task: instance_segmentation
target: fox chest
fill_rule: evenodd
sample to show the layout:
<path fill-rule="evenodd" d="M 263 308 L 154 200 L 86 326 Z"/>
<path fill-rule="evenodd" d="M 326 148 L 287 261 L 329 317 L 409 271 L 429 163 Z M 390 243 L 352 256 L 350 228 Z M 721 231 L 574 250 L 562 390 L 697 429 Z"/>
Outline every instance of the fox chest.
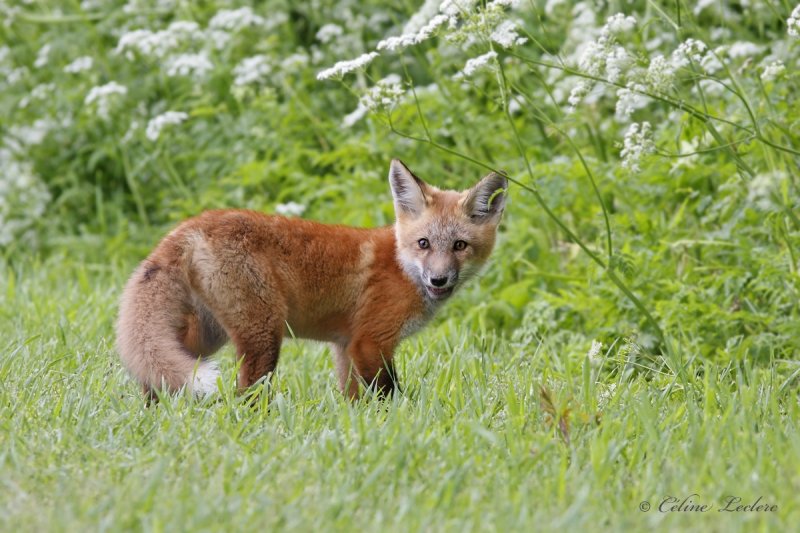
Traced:
<path fill-rule="evenodd" d="M 432 317 L 434 313 L 430 312 L 426 312 L 418 315 L 412 316 L 406 319 L 401 326 L 399 334 L 400 340 L 403 340 L 415 334 L 425 327 Z"/>

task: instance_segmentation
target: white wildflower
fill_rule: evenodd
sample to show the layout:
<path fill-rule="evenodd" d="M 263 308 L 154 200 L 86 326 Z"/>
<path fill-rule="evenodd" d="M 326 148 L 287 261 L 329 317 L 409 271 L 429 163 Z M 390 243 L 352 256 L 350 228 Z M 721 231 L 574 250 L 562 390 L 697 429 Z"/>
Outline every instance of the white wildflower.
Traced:
<path fill-rule="evenodd" d="M 529 39 L 519 36 L 518 31 L 518 26 L 517 22 L 510 20 L 505 20 L 498 25 L 491 33 L 490 38 L 505 48 L 509 48 L 516 45 L 522 45 Z"/>
<path fill-rule="evenodd" d="M 296 202 L 290 201 L 291 202 L 278 204 L 275 207 L 275 212 L 281 215 L 286 216 L 300 216 L 306 211 L 306 206 L 302 204 Z"/>
<path fill-rule="evenodd" d="M 441 0 L 425 0 L 425 1 L 418 11 L 411 16 L 404 26 L 402 33 L 404 35 L 411 35 L 415 34 L 438 13 L 441 2 Z"/>
<path fill-rule="evenodd" d="M 697 0 L 693 11 L 695 15 L 699 15 L 705 9 L 716 4 L 718 0 Z"/>
<path fill-rule="evenodd" d="M 567 4 L 567 0 L 547 0 L 544 9 L 545 13 L 549 16 L 552 16 L 558 7 Z"/>
<path fill-rule="evenodd" d="M 451 22 L 451 17 L 441 14 L 434 16 L 416 31 L 412 33 L 405 33 L 396 37 L 390 37 L 381 41 L 377 45 L 377 50 L 387 50 L 396 52 L 413 45 L 423 42 L 433 36 L 438 29 L 446 24 Z"/>
<path fill-rule="evenodd" d="M 6 142 L 10 147 L 20 149 L 25 146 L 37 145 L 41 143 L 49 132 L 56 127 L 56 123 L 48 119 L 38 119 L 29 125 L 16 125 L 9 128 L 9 132 L 10 139 L 6 139 Z"/>
<path fill-rule="evenodd" d="M 242 60 L 233 70 L 235 78 L 233 82 L 235 86 L 244 86 L 250 84 L 265 82 L 272 69 L 268 57 L 264 55 L 256 55 Z"/>
<path fill-rule="evenodd" d="M 440 27 L 444 26 L 444 24 L 452 22 L 451 18 L 445 15 L 436 15 L 427 23 L 421 27 L 414 37 L 414 43 L 417 44 L 423 42 L 433 36 Z"/>
<path fill-rule="evenodd" d="M 606 77 L 610 82 L 615 83 L 619 81 L 625 71 L 626 71 L 633 61 L 631 57 L 623 47 L 615 44 L 606 55 L 605 61 L 606 71 Z"/>
<path fill-rule="evenodd" d="M 793 9 L 793 10 L 787 22 L 787 31 L 788 35 L 796 38 L 800 38 L 800 4 Z"/>
<path fill-rule="evenodd" d="M 317 80 L 325 80 L 336 77 L 341 77 L 351 72 L 365 67 L 371 63 L 375 58 L 380 55 L 376 52 L 369 52 L 371 53 L 366 53 L 352 60 L 339 61 L 332 67 L 319 72 L 317 75 Z"/>
<path fill-rule="evenodd" d="M 732 33 L 729 28 L 721 27 L 716 27 L 711 29 L 710 34 L 710 40 L 714 42 L 726 41 L 731 39 Z M 713 0 L 716 2 L 717 0 Z"/>
<path fill-rule="evenodd" d="M 43 100 L 48 98 L 54 92 L 56 88 L 55 84 L 51 83 L 45 83 L 43 84 L 38 84 L 31 90 L 30 95 L 33 99 Z"/>
<path fill-rule="evenodd" d="M 636 19 L 631 16 L 626 16 L 622 13 L 618 13 L 613 15 L 607 19 L 606 24 L 603 31 L 607 31 L 609 35 L 614 35 L 630 31 L 636 26 Z"/>
<path fill-rule="evenodd" d="M 641 125 L 637 123 L 632 123 L 625 134 L 623 148 L 620 155 L 622 160 L 622 166 L 630 170 L 637 174 L 641 169 L 640 165 L 644 157 L 655 152 L 655 145 L 652 139 L 652 130 L 649 122 L 642 122 Z"/>
<path fill-rule="evenodd" d="M 63 68 L 64 72 L 69 73 L 77 73 L 85 71 L 91 69 L 93 65 L 93 58 L 89 56 L 83 56 L 77 58 Z"/>
<path fill-rule="evenodd" d="M 470 12 L 477 2 L 477 0 L 443 0 L 439 8 L 439 11 L 444 14 L 449 16 L 454 17 L 466 14 Z"/>
<path fill-rule="evenodd" d="M 715 96 L 713 97 L 721 96 L 725 91 L 725 86 L 714 79 L 701 79 L 698 83 L 700 90 L 707 96 Z M 696 88 L 692 90 L 695 92 Z"/>
<path fill-rule="evenodd" d="M 580 79 L 572 89 L 568 98 L 568 102 L 570 105 L 570 109 L 572 112 L 575 108 L 593 88 L 593 84 L 591 81 L 584 79 Z"/>
<path fill-rule="evenodd" d="M 642 94 L 647 88 L 643 85 L 635 82 L 631 82 L 624 88 L 617 90 L 616 117 L 618 121 L 623 122 L 629 119 L 633 112 L 644 107 L 648 104 L 649 100 L 646 96 Z"/>
<path fill-rule="evenodd" d="M 184 43 L 191 40 L 201 40 L 204 36 L 196 22 L 179 20 L 171 23 L 167 29 L 154 32 L 146 29 L 135 30 L 125 33 L 121 36 L 115 49 L 115 53 L 120 54 L 124 53 L 129 60 L 134 59 L 134 51 L 146 56 L 153 56 L 161 58 Z"/>
<path fill-rule="evenodd" d="M 578 64 L 581 71 L 592 76 L 600 77 L 605 67 L 605 59 L 607 51 L 605 44 L 597 41 L 591 41 L 585 45 Z"/>
<path fill-rule="evenodd" d="M 705 73 L 712 74 L 718 72 L 724 68 L 724 66 L 720 59 L 721 56 L 727 53 L 728 47 L 726 46 L 719 46 L 707 52 L 702 58 L 700 62 L 700 66 Z"/>
<path fill-rule="evenodd" d="M 6 81 L 9 85 L 17 83 L 23 79 L 29 74 L 29 70 L 25 66 L 13 69 L 11 69 L 6 75 Z"/>
<path fill-rule="evenodd" d="M 763 211 L 768 211 L 776 209 L 780 204 L 777 200 L 780 196 L 780 191 L 782 183 L 786 180 L 786 174 L 781 171 L 776 171 L 758 174 L 751 180 L 747 184 L 748 191 L 747 202 L 757 209 Z"/>
<path fill-rule="evenodd" d="M 178 76 L 187 76 L 191 75 L 195 78 L 201 78 L 213 70 L 214 66 L 207 53 L 203 52 L 195 54 L 182 54 L 172 58 L 167 61 L 167 75 L 171 77 Z"/>
<path fill-rule="evenodd" d="M 331 23 L 323 25 L 316 34 L 316 39 L 324 44 L 332 41 L 343 34 L 343 30 L 341 26 Z"/>
<path fill-rule="evenodd" d="M 380 80 L 361 97 L 359 104 L 370 110 L 374 110 L 390 108 L 399 101 L 405 92 L 401 85 L 402 81 L 398 75 L 391 74 Z"/>
<path fill-rule="evenodd" d="M 425 41 L 435 35 L 440 28 L 446 25 L 452 29 L 458 24 L 459 18 L 469 14 L 479 2 L 475 0 L 445 0 L 440 2 L 435 0 L 426 0 L 422 7 L 411 18 L 404 27 L 401 35 L 386 38 L 378 43 L 376 49 L 381 51 L 385 50 L 396 52 L 408 47 Z M 522 44 L 526 40 L 514 32 L 513 38 L 509 32 L 514 29 L 514 23 L 503 28 L 497 28 L 497 42 L 502 43 L 510 42 L 509 46 L 516 44 Z M 497 0 L 487 4 L 483 13 L 494 12 L 516 4 L 516 2 L 508 0 Z"/>
<path fill-rule="evenodd" d="M 651 92 L 658 93 L 665 93 L 671 88 L 675 75 L 675 70 L 671 63 L 662 55 L 657 55 L 651 59 L 645 77 L 646 84 L 650 88 Z"/>
<path fill-rule="evenodd" d="M 689 38 L 680 45 L 672 54 L 672 62 L 675 67 L 686 67 L 690 62 L 700 63 L 703 57 L 704 52 L 708 49 L 707 45 L 703 42 L 695 39 Z"/>
<path fill-rule="evenodd" d="M 468 78 L 478 71 L 489 67 L 497 57 L 497 53 L 493 51 L 489 51 L 489 52 L 468 60 L 465 65 L 462 71 L 458 73 L 453 77 L 456 79 Z"/>
<path fill-rule="evenodd" d="M 32 233 L 35 223 L 43 217 L 51 198 L 50 192 L 34 170 L 31 162 L 18 160 L 9 148 L 0 147 L 0 167 L 4 170 L 0 175 L 0 246 L 6 246 L 19 239 L 25 239 L 25 246 L 30 245 L 30 239 L 36 235 Z"/>
<path fill-rule="evenodd" d="M 181 20 L 172 22 L 166 30 L 174 35 L 189 38 L 199 37 L 200 33 L 200 29 L 199 24 L 193 21 Z"/>
<path fill-rule="evenodd" d="M 138 14 L 144 11 L 156 9 L 155 10 L 165 13 L 170 13 L 175 11 L 176 7 L 176 0 L 129 0 L 123 7 L 123 12 L 127 14 Z M 107 4 L 106 1 L 103 5 Z"/>
<path fill-rule="evenodd" d="M 616 36 L 621 33 L 629 31 L 635 26 L 636 22 L 635 18 L 618 13 L 608 18 L 606 24 L 600 29 L 600 33 L 597 39 L 586 44 L 580 54 L 578 65 L 581 71 L 591 76 L 598 77 L 606 76 L 608 80 L 615 83 L 620 80 L 633 62 L 633 60 L 624 48 L 616 43 Z M 572 90 L 568 100 L 573 110 L 591 90 L 595 86 L 591 80 L 581 80 Z"/>
<path fill-rule="evenodd" d="M 83 103 L 88 106 L 96 105 L 97 115 L 104 120 L 108 118 L 111 105 L 116 98 L 126 95 L 128 91 L 126 87 L 113 81 L 105 85 L 93 87 L 86 96 Z"/>
<path fill-rule="evenodd" d="M 519 95 L 515 95 L 509 99 L 508 104 L 508 110 L 509 114 L 514 115 L 521 113 L 523 109 L 525 104 L 525 100 Z"/>
<path fill-rule="evenodd" d="M 34 62 L 34 68 L 40 68 L 46 66 L 49 60 L 49 55 L 51 48 L 51 44 L 46 44 L 40 48 L 37 54 L 37 58 Z"/>
<path fill-rule="evenodd" d="M 160 136 L 163 129 L 168 126 L 173 125 L 178 125 L 182 123 L 188 118 L 188 114 L 183 112 L 168 111 L 151 119 L 147 124 L 145 134 L 148 139 L 153 142 L 157 141 Z"/>
<path fill-rule="evenodd" d="M 786 70 L 785 65 L 781 61 L 777 60 L 765 66 L 760 78 L 764 81 L 774 81 L 783 74 Z"/>
<path fill-rule="evenodd" d="M 206 41 L 210 41 L 213 45 L 215 49 L 220 50 L 226 47 L 232 38 L 231 34 L 226 31 L 218 29 L 208 28 L 204 33 Z"/>
<path fill-rule="evenodd" d="M 342 126 L 346 128 L 351 127 L 362 119 L 366 116 L 369 110 L 364 104 L 359 101 L 358 105 L 354 110 L 343 117 L 342 122 Z"/>
<path fill-rule="evenodd" d="M 487 3 L 487 8 L 496 7 L 494 6 L 513 9 L 518 9 L 521 5 L 523 0 L 492 0 Z"/>
<path fill-rule="evenodd" d="M 598 397 L 598 402 L 601 404 L 607 404 L 614 396 L 617 385 L 617 382 L 613 382 L 608 385 L 600 390 Z"/>
<path fill-rule="evenodd" d="M 602 343 L 596 340 L 593 340 L 590 348 L 587 354 L 587 358 L 592 362 L 597 361 L 599 357 L 603 346 Z"/>
<path fill-rule="evenodd" d="M 297 71 L 301 69 L 306 66 L 309 62 L 309 56 L 301 51 L 297 53 L 291 54 L 283 59 L 280 64 L 282 70 L 289 71 Z"/>
<path fill-rule="evenodd" d="M 746 58 L 759 55 L 764 51 L 764 47 L 755 43 L 744 41 L 737 41 L 730 45 L 727 50 L 728 56 L 733 59 Z"/>
<path fill-rule="evenodd" d="M 285 16 L 268 21 L 259 15 L 255 14 L 250 7 L 244 7 L 234 10 L 219 10 L 209 22 L 209 28 L 225 30 L 232 32 L 236 32 L 249 27 L 260 26 L 269 28 L 286 20 Z"/>
<path fill-rule="evenodd" d="M 135 56 L 133 54 L 134 51 L 146 56 L 152 55 L 159 58 L 164 56 L 179 45 L 179 41 L 177 36 L 165 31 L 154 32 L 145 29 L 141 29 L 126 33 L 121 36 L 115 49 L 115 53 L 119 54 L 124 53 L 128 59 L 133 60 Z"/>
<path fill-rule="evenodd" d="M 128 130 L 126 132 L 123 136 L 121 140 L 123 144 L 128 144 L 133 141 L 136 136 L 141 129 L 139 121 L 133 120 L 129 126 Z"/>

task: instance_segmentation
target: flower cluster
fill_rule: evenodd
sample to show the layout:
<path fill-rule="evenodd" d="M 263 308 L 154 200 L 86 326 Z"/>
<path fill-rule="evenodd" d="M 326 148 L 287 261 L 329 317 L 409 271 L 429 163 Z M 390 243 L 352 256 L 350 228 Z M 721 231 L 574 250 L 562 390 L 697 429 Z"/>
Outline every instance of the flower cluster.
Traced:
<path fill-rule="evenodd" d="M 601 29 L 598 38 L 585 46 L 578 62 L 581 71 L 593 77 L 601 77 L 605 75 L 610 82 L 617 82 L 633 60 L 625 49 L 617 43 L 616 36 L 621 33 L 629 31 L 635 26 L 636 22 L 635 18 L 618 13 L 608 18 L 605 25 Z M 569 96 L 568 101 L 571 107 L 575 108 L 591 90 L 594 86 L 594 81 L 585 79 L 579 81 L 572 90 Z"/>
<path fill-rule="evenodd" d="M 331 23 L 323 25 L 317 32 L 316 35 L 316 39 L 322 43 L 328 43 L 332 41 L 336 38 L 342 35 L 344 31 L 340 25 L 336 24 Z"/>
<path fill-rule="evenodd" d="M 290 201 L 291 202 L 278 204 L 275 207 L 275 212 L 280 215 L 287 216 L 295 216 L 299 217 L 305 212 L 306 206 L 302 204 L 296 202 Z"/>
<path fill-rule="evenodd" d="M 647 87 L 642 84 L 634 82 L 629 82 L 625 88 L 622 88 L 617 91 L 617 100 L 615 114 L 618 121 L 623 122 L 630 118 L 634 111 L 644 108 L 649 103 L 649 99 L 643 93 L 647 92 Z"/>
<path fill-rule="evenodd" d="M 524 44 L 528 39 L 519 35 L 519 22 L 506 18 L 506 9 L 517 7 L 517 0 L 492 0 L 476 10 L 479 3 L 475 0 L 426 0 L 419 10 L 407 22 L 399 36 L 388 37 L 378 42 L 375 51 L 364 54 L 354 60 L 337 62 L 333 67 L 321 71 L 317 77 L 321 80 L 338 77 L 366 66 L 382 51 L 399 52 L 411 46 L 417 45 L 430 39 L 446 27 L 448 40 L 458 43 L 473 44 L 478 36 L 506 48 Z M 327 25 L 321 28 L 316 36 L 323 43 L 338 31 Z M 468 75 L 469 68 L 465 67 L 458 78 Z M 488 59 L 482 59 L 475 67 L 485 64 Z"/>
<path fill-rule="evenodd" d="M 383 109 L 389 109 L 393 106 L 406 94 L 401 84 L 402 80 L 397 74 L 391 74 L 377 82 L 362 95 L 355 110 L 344 117 L 342 123 L 346 128 L 351 126 L 360 120 L 370 111 L 375 111 Z"/>
<path fill-rule="evenodd" d="M 85 105 L 90 106 L 96 106 L 96 111 L 98 116 L 103 119 L 108 119 L 110 115 L 110 110 L 111 106 L 118 98 L 126 95 L 128 91 L 126 87 L 116 82 L 112 81 L 104 85 L 93 87 L 86 96 L 84 100 Z"/>
<path fill-rule="evenodd" d="M 196 78 L 204 78 L 214 67 L 207 53 L 202 52 L 197 54 L 182 54 L 171 58 L 167 63 L 167 75 L 171 77 L 176 76 L 192 76 Z"/>
<path fill-rule="evenodd" d="M 135 57 L 134 52 L 146 56 L 151 56 L 162 58 L 189 40 L 202 38 L 202 33 L 197 22 L 181 20 L 171 23 L 167 29 L 154 32 L 146 29 L 135 30 L 121 35 L 114 53 L 123 55 L 132 61 Z"/>
<path fill-rule="evenodd" d="M 388 108 L 395 104 L 405 94 L 405 90 L 401 86 L 401 78 L 397 74 L 392 74 L 380 80 L 371 88 L 367 92 L 359 101 L 369 110 L 377 110 L 383 108 Z"/>
<path fill-rule="evenodd" d="M 88 56 L 83 56 L 77 58 L 63 68 L 64 72 L 69 73 L 77 73 L 85 71 L 91 69 L 93 65 L 93 61 L 92 57 Z"/>
<path fill-rule="evenodd" d="M 470 77 L 477 71 L 489 68 L 497 58 L 497 53 L 493 51 L 489 51 L 489 52 L 468 60 L 465 65 L 462 71 L 456 74 L 455 79 L 461 79 Z"/>
<path fill-rule="evenodd" d="M 637 174 L 641 169 L 640 165 L 644 157 L 655 152 L 655 145 L 652 138 L 652 129 L 649 122 L 642 122 L 641 125 L 637 123 L 631 124 L 625 134 L 623 148 L 620 154 L 622 161 L 622 166 Z"/>
<path fill-rule="evenodd" d="M 526 43 L 528 39 L 519 35 L 518 30 L 519 23 L 513 20 L 505 20 L 493 29 L 490 35 L 491 40 L 497 43 L 504 48 L 510 48 L 514 46 L 518 46 Z"/>
<path fill-rule="evenodd" d="M 244 7 L 234 10 L 219 10 L 209 22 L 209 27 L 213 29 L 229 31 L 230 32 L 237 32 L 249 27 L 260 26 L 266 26 L 268 21 L 264 18 L 254 13 L 250 7 Z"/>
<path fill-rule="evenodd" d="M 168 126 L 174 125 L 178 125 L 185 121 L 188 117 L 188 113 L 182 112 L 168 111 L 151 119 L 147 124 L 145 134 L 148 139 L 153 142 L 157 141 L 160 136 L 163 129 Z"/>
<path fill-rule="evenodd" d="M 271 65 L 269 59 L 263 55 L 257 55 L 243 59 L 233 70 L 234 78 L 234 86 L 243 86 L 251 84 L 263 83 L 271 71 Z"/>
<path fill-rule="evenodd" d="M 0 246 L 7 246 L 17 239 L 23 238 L 27 241 L 34 237 L 33 229 L 35 222 L 44 215 L 51 198 L 51 194 L 40 178 L 34 173 L 33 166 L 28 162 L 19 160 L 12 150 L 6 147 L 0 147 L 0 166 L 4 170 L 0 175 Z"/>
<path fill-rule="evenodd" d="M 317 78 L 319 80 L 325 80 L 338 77 L 342 77 L 346 74 L 363 68 L 370 64 L 379 54 L 376 52 L 369 52 L 371 53 L 366 53 L 352 60 L 346 60 L 335 63 L 334 66 L 324 70 L 318 73 Z"/>
<path fill-rule="evenodd" d="M 587 353 L 587 357 L 592 364 L 599 362 L 600 354 L 603 347 L 602 343 L 596 340 L 593 340 L 590 348 Z"/>
<path fill-rule="evenodd" d="M 790 16 L 787 21 L 787 29 L 788 35 L 796 38 L 800 37 L 800 4 L 793 9 Z"/>
<path fill-rule="evenodd" d="M 34 62 L 34 67 L 38 69 L 42 68 L 47 65 L 49 59 L 49 55 L 51 48 L 52 48 L 50 44 L 46 44 L 38 51 L 36 60 Z"/>
<path fill-rule="evenodd" d="M 786 71 L 786 68 L 782 61 L 778 60 L 772 62 L 765 66 L 763 71 L 760 77 L 763 81 L 767 81 L 767 82 L 776 80 L 779 77 Z"/>
<path fill-rule="evenodd" d="M 703 59 L 703 55 L 709 47 L 705 43 L 697 39 L 689 38 L 680 45 L 672 54 L 672 63 L 677 67 L 685 67 L 691 62 L 698 63 L 702 63 Z"/>

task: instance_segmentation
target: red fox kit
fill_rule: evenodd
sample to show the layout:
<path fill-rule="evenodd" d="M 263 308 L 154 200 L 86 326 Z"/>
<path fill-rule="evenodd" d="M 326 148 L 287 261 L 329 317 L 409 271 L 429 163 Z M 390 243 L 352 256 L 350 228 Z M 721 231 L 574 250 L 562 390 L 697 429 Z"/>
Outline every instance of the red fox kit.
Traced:
<path fill-rule="evenodd" d="M 212 210 L 184 222 L 166 236 L 133 273 L 122 294 L 117 330 L 118 350 L 125 365 L 151 398 L 155 390 L 176 391 L 184 387 L 200 395 L 216 391 L 218 367 L 208 358 L 230 339 L 241 359 L 237 385 L 243 390 L 275 370 L 282 340 L 289 330 L 298 337 L 331 342 L 341 391 L 352 398 L 358 397 L 360 381 L 386 395 L 397 386 L 392 357 L 398 342 L 420 329 L 447 298 L 486 262 L 495 243 L 496 230 L 505 206 L 507 179 L 493 172 L 464 192 L 440 190 L 423 182 L 398 160 L 392 160 L 389 177 L 397 217 L 394 227 L 359 229 L 240 210 Z"/>

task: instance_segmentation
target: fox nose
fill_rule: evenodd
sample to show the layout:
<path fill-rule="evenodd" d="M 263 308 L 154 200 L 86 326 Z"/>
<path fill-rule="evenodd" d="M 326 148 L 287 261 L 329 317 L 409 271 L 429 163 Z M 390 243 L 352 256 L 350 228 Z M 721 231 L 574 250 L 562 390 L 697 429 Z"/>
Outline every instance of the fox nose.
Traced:
<path fill-rule="evenodd" d="M 437 278 L 431 278 L 430 281 L 433 286 L 437 287 L 441 287 L 445 285 L 447 283 L 448 279 L 447 277 L 441 277 Z"/>

